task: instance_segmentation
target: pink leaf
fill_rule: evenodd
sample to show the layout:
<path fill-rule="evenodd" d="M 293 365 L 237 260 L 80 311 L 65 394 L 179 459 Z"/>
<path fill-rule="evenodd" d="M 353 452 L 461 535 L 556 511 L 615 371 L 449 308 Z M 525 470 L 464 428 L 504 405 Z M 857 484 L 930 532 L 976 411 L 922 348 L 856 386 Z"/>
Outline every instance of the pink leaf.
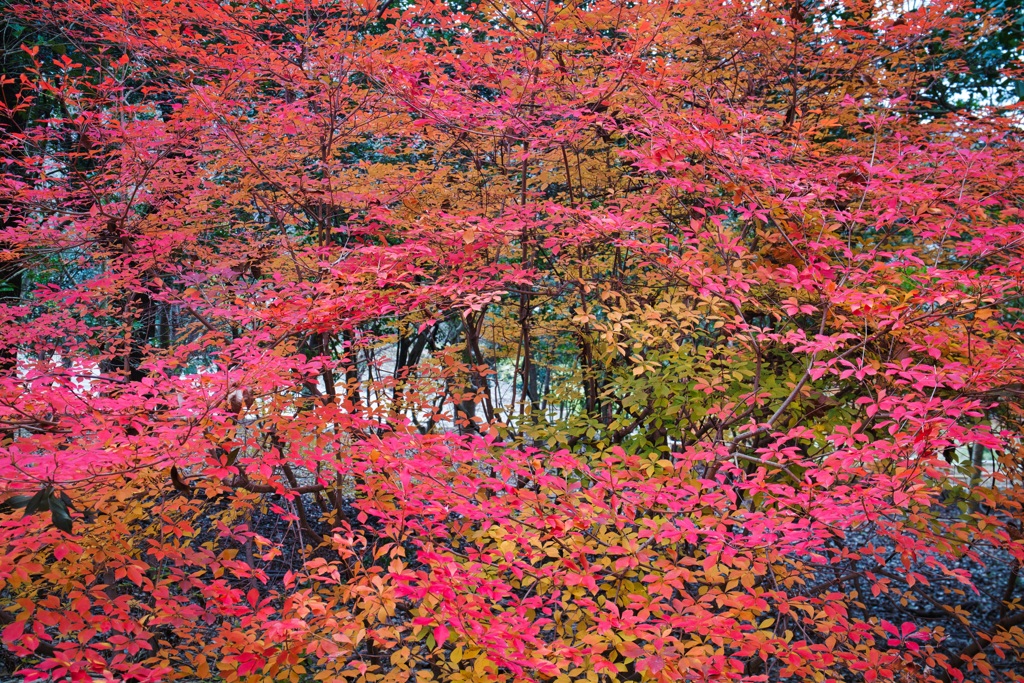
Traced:
<path fill-rule="evenodd" d="M 443 625 L 439 625 L 433 629 L 433 634 L 436 645 L 438 648 L 442 647 L 448 638 L 449 632 L 447 628 Z"/>

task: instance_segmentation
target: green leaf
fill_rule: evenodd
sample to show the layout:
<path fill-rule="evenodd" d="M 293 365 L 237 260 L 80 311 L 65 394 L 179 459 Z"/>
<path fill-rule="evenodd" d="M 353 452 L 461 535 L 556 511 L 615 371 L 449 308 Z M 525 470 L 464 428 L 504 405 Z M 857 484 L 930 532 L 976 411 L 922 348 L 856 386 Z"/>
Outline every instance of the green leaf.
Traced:
<path fill-rule="evenodd" d="M 72 533 L 72 520 L 67 506 L 60 496 L 51 495 L 49 502 L 52 522 L 54 526 L 63 531 L 68 533 Z"/>
<path fill-rule="evenodd" d="M 4 501 L 4 505 L 10 508 L 17 509 L 24 508 L 32 498 L 32 496 L 26 495 L 16 495 Z"/>
<path fill-rule="evenodd" d="M 32 515 L 41 510 L 49 508 L 49 499 L 52 489 L 48 486 L 35 494 L 27 503 L 25 507 L 25 516 Z"/>
<path fill-rule="evenodd" d="M 192 491 L 191 487 L 185 483 L 176 467 L 172 465 L 170 469 L 170 476 L 173 488 L 177 491 L 191 495 Z"/>

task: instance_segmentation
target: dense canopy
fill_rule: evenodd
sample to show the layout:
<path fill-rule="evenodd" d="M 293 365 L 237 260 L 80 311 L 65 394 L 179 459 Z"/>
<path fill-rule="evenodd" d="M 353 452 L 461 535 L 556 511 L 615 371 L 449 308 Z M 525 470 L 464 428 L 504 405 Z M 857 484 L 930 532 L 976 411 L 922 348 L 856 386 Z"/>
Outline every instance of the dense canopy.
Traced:
<path fill-rule="evenodd" d="M 6 6 L 0 160 L 0 596 L 1 662 L 31 679 L 412 682 L 823 681 L 1020 681 L 1024 651 L 1024 435 L 1024 154 L 1016 96 L 1021 18 L 1012 3 L 689 0 L 39 0 Z"/>

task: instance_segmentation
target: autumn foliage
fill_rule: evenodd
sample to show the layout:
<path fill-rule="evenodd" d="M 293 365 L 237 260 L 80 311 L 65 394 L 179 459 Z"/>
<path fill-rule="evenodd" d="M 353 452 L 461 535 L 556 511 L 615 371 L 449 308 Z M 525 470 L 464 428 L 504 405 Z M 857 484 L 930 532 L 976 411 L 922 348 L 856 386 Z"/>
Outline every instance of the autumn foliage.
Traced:
<path fill-rule="evenodd" d="M 1024 163 L 1018 107 L 1001 101 L 967 111 L 937 107 L 928 89 L 962 67 L 956 56 L 998 23 L 964 1 L 751 3 L 726 0 L 435 2 L 431 0 L 40 0 L 7 8 L 26 36 L 16 47 L 22 67 L 5 75 L 0 150 L 0 260 L 9 288 L 0 300 L 0 621 L 5 660 L 29 680 L 461 682 L 538 681 L 1024 681 L 1023 486 L 1024 298 Z"/>

